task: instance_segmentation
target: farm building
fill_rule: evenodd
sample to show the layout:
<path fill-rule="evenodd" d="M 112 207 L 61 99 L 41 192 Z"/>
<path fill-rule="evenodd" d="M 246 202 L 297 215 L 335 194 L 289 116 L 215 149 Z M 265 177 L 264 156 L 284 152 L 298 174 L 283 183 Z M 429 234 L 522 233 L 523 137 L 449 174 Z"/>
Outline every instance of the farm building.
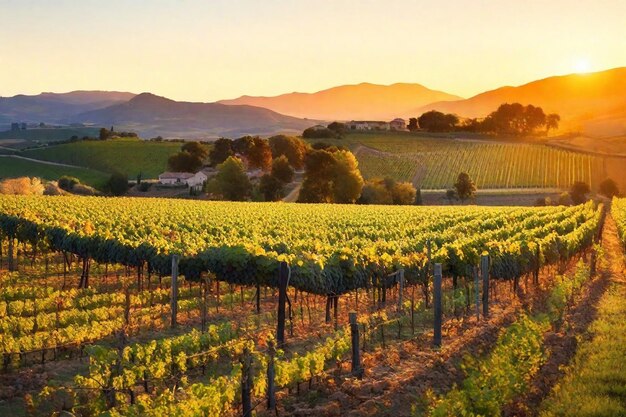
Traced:
<path fill-rule="evenodd" d="M 371 131 L 376 130 L 390 130 L 390 125 L 388 122 L 380 121 L 352 121 L 345 124 L 349 130 Z"/>
<path fill-rule="evenodd" d="M 405 120 L 401 118 L 396 118 L 389 123 L 390 129 L 396 131 L 406 131 L 407 129 L 407 125 Z"/>
<path fill-rule="evenodd" d="M 181 172 L 165 172 L 159 175 L 159 183 L 163 185 L 186 185 L 192 188 L 201 188 L 205 182 L 208 178 L 204 172 L 201 171 L 197 173 Z"/>

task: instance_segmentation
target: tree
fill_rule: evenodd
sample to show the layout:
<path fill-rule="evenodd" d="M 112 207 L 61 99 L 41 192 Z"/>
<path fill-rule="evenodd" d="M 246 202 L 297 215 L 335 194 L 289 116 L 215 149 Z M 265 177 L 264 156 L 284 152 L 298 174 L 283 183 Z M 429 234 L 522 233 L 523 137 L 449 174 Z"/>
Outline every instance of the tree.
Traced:
<path fill-rule="evenodd" d="M 249 150 L 254 144 L 254 137 L 250 136 L 244 136 L 239 138 L 232 142 L 232 146 L 231 147 L 233 152 L 237 154 L 243 155 L 247 155 Z"/>
<path fill-rule="evenodd" d="M 421 188 L 417 188 L 414 202 L 414 205 L 423 205 L 423 201 L 422 197 Z"/>
<path fill-rule="evenodd" d="M 78 178 L 69 176 L 63 176 L 59 178 L 58 183 L 58 187 L 64 190 L 69 192 L 73 189 L 75 185 L 80 184 L 80 180 Z"/>
<path fill-rule="evenodd" d="M 445 198 L 447 199 L 449 204 L 453 204 L 454 200 L 455 200 L 458 198 L 457 193 L 455 189 L 449 189 L 447 190 L 446 191 Z"/>
<path fill-rule="evenodd" d="M 600 183 L 599 189 L 600 193 L 608 198 L 612 198 L 619 195 L 619 189 L 617 184 L 613 179 L 607 178 Z"/>
<path fill-rule="evenodd" d="M 200 143 L 196 141 L 185 142 L 181 148 L 182 151 L 185 151 L 193 155 L 198 157 L 200 160 L 204 161 L 207 157 L 209 153 L 205 146 Z"/>
<path fill-rule="evenodd" d="M 272 152 L 270 147 L 268 141 L 259 137 L 254 137 L 252 146 L 249 148 L 247 156 L 248 158 L 248 163 L 250 167 L 260 169 L 266 172 L 270 170 L 272 165 Z"/>
<path fill-rule="evenodd" d="M 392 199 L 394 205 L 410 205 L 414 204 L 416 197 L 416 190 L 414 186 L 409 182 L 396 182 L 391 190 Z"/>
<path fill-rule="evenodd" d="M 104 188 L 111 194 L 115 196 L 119 196 L 123 195 L 127 192 L 128 188 L 128 176 L 122 173 L 116 172 L 111 175 Z"/>
<path fill-rule="evenodd" d="M 218 172 L 214 178 L 216 190 L 222 195 L 224 199 L 232 201 L 242 201 L 249 197 L 251 192 L 252 186 L 248 177 L 246 174 L 243 162 L 238 158 L 230 156 L 221 164 L 217 166 Z"/>
<path fill-rule="evenodd" d="M 476 188 L 475 184 L 467 173 L 460 173 L 454 185 L 454 189 L 458 198 L 462 201 L 464 201 L 469 198 L 473 198 L 475 196 Z"/>
<path fill-rule="evenodd" d="M 416 190 L 411 183 L 405 182 L 397 182 L 389 177 L 382 179 L 374 179 L 364 184 L 361 196 L 358 201 L 361 204 L 409 205 L 414 204 L 416 197 Z"/>
<path fill-rule="evenodd" d="M 561 117 L 557 114 L 551 113 L 553 114 L 548 114 L 546 117 L 546 135 L 551 129 L 553 130 L 557 130 L 559 126 L 560 118 Z"/>
<path fill-rule="evenodd" d="M 196 155 L 194 155 L 186 151 L 182 151 L 172 155 L 168 159 L 168 170 L 175 172 L 190 172 L 195 173 L 201 169 L 203 165 L 203 161 Z"/>
<path fill-rule="evenodd" d="M 291 166 L 296 170 L 301 170 L 304 166 L 304 160 L 310 146 L 305 142 L 298 138 L 284 135 L 278 135 L 269 138 L 268 140 L 272 153 L 273 159 L 284 155 L 288 160 Z"/>
<path fill-rule="evenodd" d="M 272 164 L 271 175 L 283 183 L 289 183 L 293 181 L 294 175 L 294 170 L 290 165 L 288 159 L 283 155 L 273 160 Z"/>
<path fill-rule="evenodd" d="M 323 139 L 334 138 L 336 137 L 336 133 L 327 128 L 319 127 L 311 127 L 304 130 L 301 137 L 308 139 L 314 139 L 319 138 Z"/>
<path fill-rule="evenodd" d="M 111 133 L 110 131 L 105 128 L 101 128 L 99 131 L 99 139 L 102 140 L 106 140 L 110 137 Z"/>
<path fill-rule="evenodd" d="M 335 158 L 331 152 L 324 150 L 315 150 L 308 153 L 305 159 L 305 173 L 304 180 L 301 187 L 298 199 L 299 202 L 310 203 L 329 203 L 333 202 L 333 181 L 335 174 L 335 169 L 337 162 Z"/>
<path fill-rule="evenodd" d="M 338 138 L 343 138 L 346 132 L 347 132 L 347 128 L 345 124 L 340 122 L 334 122 L 330 123 L 327 127 L 331 132 L 333 132 L 335 137 Z"/>
<path fill-rule="evenodd" d="M 418 123 L 420 127 L 427 130 L 431 132 L 441 132 L 450 131 L 454 129 L 459 122 L 458 117 L 453 114 L 445 114 L 438 111 L 432 110 L 421 115 L 418 119 Z"/>
<path fill-rule="evenodd" d="M 361 195 L 358 201 L 361 204 L 374 204 L 389 205 L 393 204 L 393 200 L 391 194 L 385 185 L 383 181 L 377 180 L 372 180 L 374 181 L 369 181 L 364 184 Z"/>
<path fill-rule="evenodd" d="M 575 205 L 581 204 L 587 201 L 587 196 L 591 191 L 589 185 L 581 181 L 576 181 L 571 187 L 569 193 L 572 203 Z"/>
<path fill-rule="evenodd" d="M 333 187 L 333 202 L 338 203 L 350 204 L 355 203 L 360 196 L 364 182 L 361 174 L 358 168 L 358 164 L 357 160 L 351 152 L 347 151 L 339 151 L 334 154 L 337 161 L 335 168 L 334 177 L 332 181 Z"/>
<path fill-rule="evenodd" d="M 272 175 L 266 174 L 261 177 L 259 184 L 259 190 L 262 194 L 264 198 L 264 201 L 277 201 L 281 200 L 284 196 L 284 183 L 274 176 Z"/>
<path fill-rule="evenodd" d="M 234 154 L 232 147 L 232 140 L 225 138 L 220 138 L 213 143 L 213 147 L 209 153 L 210 165 L 214 167 L 224 162 L 226 159 Z"/>
<path fill-rule="evenodd" d="M 409 131 L 414 132 L 412 131 L 416 131 L 419 129 L 418 120 L 417 118 L 413 117 L 409 119 L 409 123 L 407 127 Z"/>

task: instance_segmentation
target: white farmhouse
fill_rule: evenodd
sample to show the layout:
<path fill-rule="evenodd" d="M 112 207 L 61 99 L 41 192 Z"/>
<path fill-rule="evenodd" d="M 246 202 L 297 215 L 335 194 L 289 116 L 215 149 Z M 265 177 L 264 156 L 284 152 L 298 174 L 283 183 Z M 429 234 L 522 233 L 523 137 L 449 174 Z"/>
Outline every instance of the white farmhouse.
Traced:
<path fill-rule="evenodd" d="M 159 183 L 163 185 L 185 185 L 191 188 L 198 189 L 202 188 L 202 187 L 209 177 L 203 172 L 201 171 L 196 173 L 182 172 L 165 172 L 159 175 Z"/>

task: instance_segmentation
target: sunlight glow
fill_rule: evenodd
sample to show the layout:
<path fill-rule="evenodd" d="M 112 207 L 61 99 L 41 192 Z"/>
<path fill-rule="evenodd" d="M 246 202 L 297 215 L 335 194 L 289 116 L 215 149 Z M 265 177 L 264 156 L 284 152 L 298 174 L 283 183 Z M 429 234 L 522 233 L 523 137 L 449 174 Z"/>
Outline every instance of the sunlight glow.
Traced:
<path fill-rule="evenodd" d="M 586 59 L 580 59 L 575 62 L 574 66 L 574 70 L 576 73 L 580 73 L 582 74 L 590 72 L 591 67 L 589 61 Z"/>

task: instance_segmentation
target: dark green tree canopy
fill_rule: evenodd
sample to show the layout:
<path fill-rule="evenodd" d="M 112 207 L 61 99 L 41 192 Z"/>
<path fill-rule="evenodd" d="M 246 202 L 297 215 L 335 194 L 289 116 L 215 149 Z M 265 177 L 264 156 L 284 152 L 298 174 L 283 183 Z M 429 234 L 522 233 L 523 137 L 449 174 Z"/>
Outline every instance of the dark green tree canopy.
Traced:
<path fill-rule="evenodd" d="M 473 198 L 475 195 L 477 189 L 473 181 L 467 173 L 460 173 L 454 185 L 454 191 L 456 192 L 456 196 L 462 201 L 464 201 L 469 198 Z"/>
<path fill-rule="evenodd" d="M 261 177 L 259 184 L 259 190 L 263 196 L 264 201 L 277 201 L 281 200 L 284 196 L 284 184 L 278 179 L 273 175 L 266 174 Z"/>
<path fill-rule="evenodd" d="M 283 155 L 273 160 L 272 165 L 271 175 L 277 179 L 284 183 L 289 183 L 293 181 L 294 175 L 294 170 L 290 165 L 288 159 Z"/>
<path fill-rule="evenodd" d="M 572 203 L 576 205 L 582 204 L 588 200 L 587 195 L 592 191 L 587 183 L 580 181 L 576 181 L 571 187 L 569 193 Z"/>
<path fill-rule="evenodd" d="M 418 122 L 420 127 L 427 130 L 431 132 L 441 132 L 454 130 L 454 129 L 459 122 L 459 120 L 457 116 L 453 114 L 445 114 L 438 111 L 432 110 L 423 114 L 418 118 Z"/>
<path fill-rule="evenodd" d="M 213 187 L 225 200 L 234 201 L 243 201 L 250 196 L 252 186 L 248 177 L 246 174 L 243 162 L 238 158 L 230 156 L 224 162 L 217 167 L 218 171 L 215 177 Z"/>
<path fill-rule="evenodd" d="M 269 144 L 272 152 L 272 156 L 276 158 L 284 155 L 288 160 L 292 167 L 297 170 L 301 170 L 304 166 L 304 160 L 309 148 L 308 144 L 300 139 L 295 137 L 283 135 L 278 135 L 269 138 Z"/>
<path fill-rule="evenodd" d="M 607 178 L 600 183 L 599 188 L 600 193 L 608 198 L 612 198 L 620 195 L 619 188 L 616 182 L 610 178 Z"/>
<path fill-rule="evenodd" d="M 224 162 L 226 159 L 234 154 L 232 147 L 233 141 L 230 139 L 224 138 L 220 138 L 213 143 L 213 147 L 209 153 L 210 165 L 215 166 Z"/>

